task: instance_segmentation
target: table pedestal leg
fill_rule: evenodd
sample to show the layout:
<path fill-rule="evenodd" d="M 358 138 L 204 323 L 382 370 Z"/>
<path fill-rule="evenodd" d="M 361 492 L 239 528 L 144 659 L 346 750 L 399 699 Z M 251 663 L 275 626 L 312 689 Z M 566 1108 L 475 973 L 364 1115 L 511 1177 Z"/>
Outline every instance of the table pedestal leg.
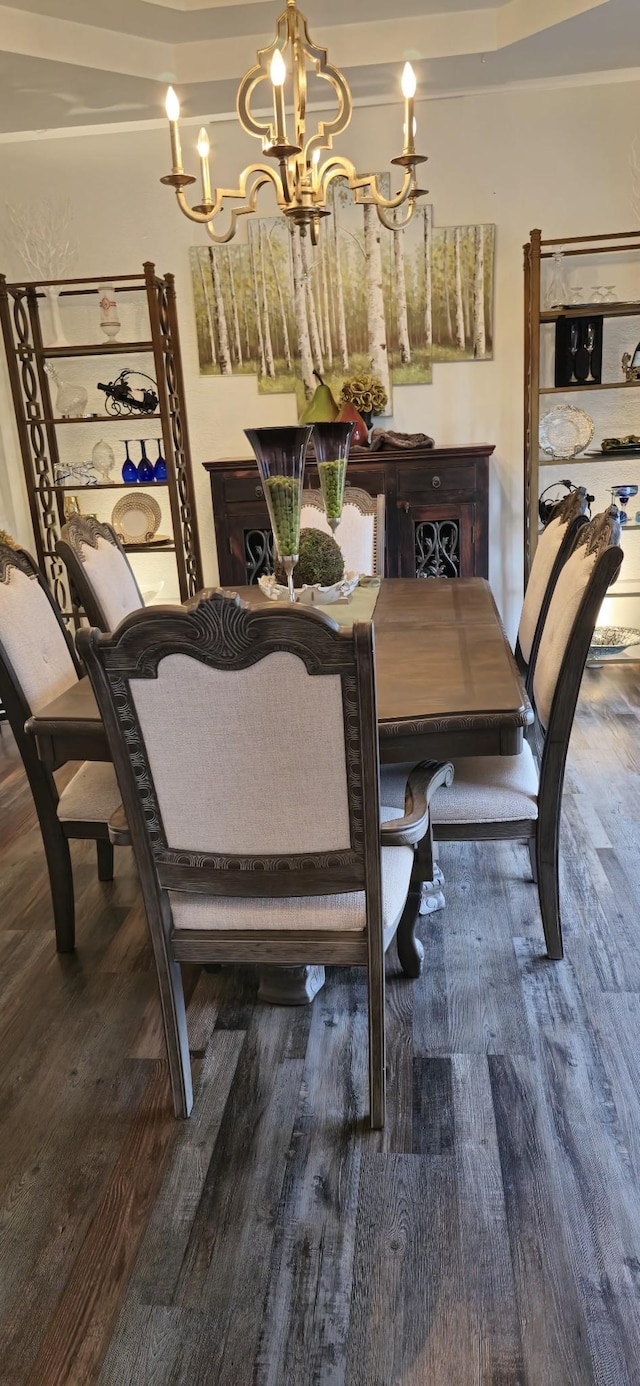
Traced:
<path fill-rule="evenodd" d="M 287 1005 L 300 1005 L 309 1004 L 325 983 L 325 970 L 323 965 L 290 967 L 266 965 L 259 968 L 259 979 L 258 1000 L 272 1004 Z"/>

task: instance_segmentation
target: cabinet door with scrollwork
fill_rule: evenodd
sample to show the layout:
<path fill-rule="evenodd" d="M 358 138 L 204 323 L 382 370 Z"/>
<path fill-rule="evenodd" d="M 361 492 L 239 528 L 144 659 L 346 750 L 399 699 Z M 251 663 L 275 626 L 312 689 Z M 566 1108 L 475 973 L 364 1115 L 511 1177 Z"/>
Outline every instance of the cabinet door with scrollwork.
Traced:
<path fill-rule="evenodd" d="M 430 578 L 470 577 L 476 575 L 475 550 L 475 502 L 441 500 L 442 502 L 398 501 L 400 538 L 401 575 L 405 577 Z"/>

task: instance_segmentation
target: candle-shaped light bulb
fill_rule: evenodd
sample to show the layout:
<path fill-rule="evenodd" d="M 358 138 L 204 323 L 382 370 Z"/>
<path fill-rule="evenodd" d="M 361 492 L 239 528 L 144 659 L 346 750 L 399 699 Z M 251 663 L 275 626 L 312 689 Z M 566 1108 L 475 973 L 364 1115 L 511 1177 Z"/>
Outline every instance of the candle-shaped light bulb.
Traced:
<path fill-rule="evenodd" d="M 274 53 L 271 64 L 270 71 L 271 81 L 275 87 L 279 87 L 283 86 L 286 79 L 286 67 L 281 53 L 278 48 Z"/>
<path fill-rule="evenodd" d="M 180 113 L 180 104 L 175 90 L 170 86 L 167 92 L 165 107 L 170 126 L 170 132 L 172 163 L 172 170 L 174 174 L 183 172 L 182 160 L 178 127 L 178 121 Z"/>
<path fill-rule="evenodd" d="M 202 127 L 199 132 L 197 144 L 197 151 L 200 158 L 201 166 L 202 190 L 202 200 L 203 204 L 211 204 L 212 200 L 211 195 L 210 170 L 209 165 L 210 141 L 206 129 Z"/>
<path fill-rule="evenodd" d="M 284 85 L 286 78 L 286 67 L 280 50 L 276 49 L 273 55 L 270 67 L 270 75 L 274 91 L 275 132 L 275 144 L 282 145 L 287 144 L 286 133 L 284 94 Z"/>
<path fill-rule="evenodd" d="M 406 62 L 402 76 L 402 90 L 405 101 L 405 122 L 404 129 L 405 143 L 404 152 L 406 156 L 415 153 L 414 134 L 414 99 L 417 85 L 415 73 L 410 63 Z"/>
<path fill-rule="evenodd" d="M 415 96 L 417 85 L 417 79 L 412 65 L 406 61 L 403 71 L 402 78 L 402 93 L 406 100 Z"/>

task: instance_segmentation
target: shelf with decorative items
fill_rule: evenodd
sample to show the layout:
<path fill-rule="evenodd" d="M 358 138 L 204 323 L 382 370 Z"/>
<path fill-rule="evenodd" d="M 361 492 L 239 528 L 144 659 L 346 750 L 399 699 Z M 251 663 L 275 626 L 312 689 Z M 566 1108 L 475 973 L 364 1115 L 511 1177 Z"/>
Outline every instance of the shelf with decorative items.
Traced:
<path fill-rule="evenodd" d="M 162 582 L 172 599 L 185 600 L 203 586 L 187 424 L 173 274 L 159 276 L 149 261 L 138 275 L 13 282 L 0 275 L 0 316 L 38 561 L 62 610 L 68 615 L 71 608 L 66 572 L 54 549 L 67 515 L 82 510 L 114 523 L 130 553 L 144 555 L 140 562 L 148 565 L 150 555 L 173 555 L 173 573 Z M 119 422 L 120 436 L 96 434 L 96 428 Z M 89 363 L 96 357 L 111 359 L 103 374 Z M 112 490 L 123 494 L 113 510 L 107 499 Z M 61 429 L 66 424 L 84 425 L 80 432 Z M 149 436 L 148 423 L 160 425 L 154 437 Z M 57 361 L 69 361 L 60 378 Z M 138 366 L 128 358 L 145 356 Z"/>
<path fill-rule="evenodd" d="M 524 250 L 525 306 L 524 358 L 525 362 L 524 480 L 525 498 L 524 535 L 525 582 L 529 572 L 538 537 L 538 496 L 553 468 L 579 485 L 581 467 L 589 466 L 589 489 L 596 493 L 595 507 L 601 508 L 611 500 L 612 485 L 620 480 L 610 463 L 622 464 L 622 477 L 631 484 L 636 481 L 640 448 L 626 452 L 611 445 L 640 439 L 640 397 L 634 391 L 640 383 L 640 269 L 640 232 L 636 231 L 543 240 L 541 230 L 534 230 Z M 588 414 L 574 397 L 582 391 L 589 395 Z M 539 482 L 539 469 L 545 468 L 545 482 Z M 639 528 L 629 521 L 624 530 Z"/>

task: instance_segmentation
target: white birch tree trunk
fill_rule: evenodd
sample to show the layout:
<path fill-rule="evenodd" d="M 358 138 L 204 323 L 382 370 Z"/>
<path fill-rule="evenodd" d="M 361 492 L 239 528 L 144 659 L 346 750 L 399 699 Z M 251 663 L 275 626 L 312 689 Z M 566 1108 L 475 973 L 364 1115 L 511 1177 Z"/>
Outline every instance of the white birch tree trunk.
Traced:
<path fill-rule="evenodd" d="M 259 374 L 264 377 L 266 373 L 266 367 L 264 343 L 260 305 L 260 299 L 257 272 L 255 258 L 253 239 L 249 235 L 249 250 L 254 294 L 255 316 L 258 343 L 259 363 Z"/>
<path fill-rule="evenodd" d="M 473 262 L 473 249 L 472 240 L 473 234 L 466 228 L 464 237 L 463 282 L 463 299 L 465 326 L 465 340 L 471 342 L 472 338 L 471 305 L 470 294 L 470 268 Z"/>
<path fill-rule="evenodd" d="M 267 240 L 273 277 L 276 285 L 281 321 L 283 341 L 283 348 L 287 369 L 291 372 L 292 366 L 292 362 L 286 311 L 280 280 L 278 273 L 270 235 L 267 234 Z"/>
<path fill-rule="evenodd" d="M 313 373 L 313 364 L 306 309 L 306 296 L 304 280 L 304 272 L 299 227 L 295 226 L 292 234 L 294 294 L 295 314 L 300 367 L 306 398 L 310 398 L 314 391 L 316 383 Z"/>
<path fill-rule="evenodd" d="M 366 205 L 364 209 L 364 239 L 366 270 L 366 292 L 369 363 L 372 372 L 381 382 L 390 400 L 391 392 L 387 339 L 384 309 L 382 262 L 380 232 L 381 225 L 374 207 Z"/>
<path fill-rule="evenodd" d="M 209 247 L 209 254 L 214 295 L 214 313 L 216 325 L 218 342 L 218 358 L 221 375 L 232 375 L 232 370 L 226 317 L 222 287 L 217 259 L 212 247 Z"/>
<path fill-rule="evenodd" d="M 486 356 L 486 339 L 484 293 L 485 288 L 484 279 L 484 234 L 482 226 L 476 226 L 475 231 L 475 260 L 474 283 L 473 324 L 473 350 L 474 358 L 481 358 Z"/>
<path fill-rule="evenodd" d="M 315 370 L 322 376 L 324 370 L 323 357 L 310 272 L 309 268 L 308 245 L 307 237 L 300 234 L 300 242 L 303 270 L 303 282 L 306 299 L 307 315 L 311 347 Z"/>
<path fill-rule="evenodd" d="M 425 279 L 425 343 L 428 348 L 432 348 L 433 340 L 432 292 L 432 206 L 427 206 L 424 210 L 424 257 Z"/>
<path fill-rule="evenodd" d="M 459 350 L 464 353 L 466 344 L 462 284 L 461 250 L 462 228 L 456 226 L 454 235 L 455 257 L 455 290 L 456 312 L 456 343 Z"/>
<path fill-rule="evenodd" d="M 406 365 L 411 364 L 411 348 L 409 335 L 404 254 L 404 230 L 398 230 L 393 233 L 393 248 L 398 342 L 401 364 Z"/>
<path fill-rule="evenodd" d="M 233 329 L 236 363 L 241 367 L 243 363 L 243 359 L 239 319 L 237 294 L 231 253 L 228 246 L 226 246 L 226 261 L 231 297 Z"/>
<path fill-rule="evenodd" d="M 322 289 L 322 306 L 324 329 L 325 357 L 330 365 L 333 361 L 333 348 L 327 271 L 326 254 L 326 239 L 323 234 L 320 241 L 319 252 Z"/>
<path fill-rule="evenodd" d="M 265 269 L 264 234 L 263 222 L 259 219 L 259 242 L 261 269 L 261 279 L 263 322 L 264 352 L 265 357 L 266 375 L 270 378 L 275 378 L 275 369 L 272 345 L 267 287 Z"/>
<path fill-rule="evenodd" d="M 344 293 L 339 242 L 339 231 L 337 219 L 337 204 L 334 184 L 332 186 L 333 227 L 334 237 L 334 263 L 336 294 L 337 337 L 341 366 L 344 371 L 348 371 L 350 367 L 344 303 Z"/>
<path fill-rule="evenodd" d="M 198 258 L 198 262 L 208 330 L 211 353 L 211 362 L 214 367 L 217 363 L 217 357 L 214 325 L 204 265 L 199 253 Z"/>
<path fill-rule="evenodd" d="M 453 344 L 453 337 L 451 311 L 450 296 L 449 271 L 448 263 L 449 245 L 448 230 L 445 228 L 443 236 L 443 291 L 446 321 L 447 339 L 450 344 Z"/>

